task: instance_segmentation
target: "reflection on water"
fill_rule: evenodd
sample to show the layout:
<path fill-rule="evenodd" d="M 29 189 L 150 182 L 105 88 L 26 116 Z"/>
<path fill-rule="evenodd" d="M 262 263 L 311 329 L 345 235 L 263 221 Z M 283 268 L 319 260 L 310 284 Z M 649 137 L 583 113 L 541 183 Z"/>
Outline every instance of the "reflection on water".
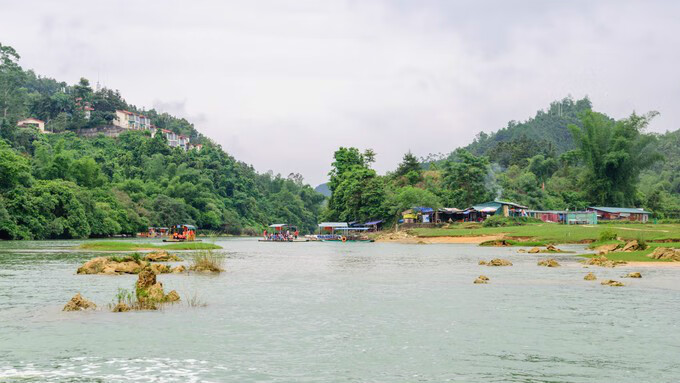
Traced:
<path fill-rule="evenodd" d="M 561 268 L 536 267 L 540 255 L 520 254 L 509 248 L 482 248 L 471 245 L 410 245 L 367 243 L 324 243 L 264 244 L 248 239 L 218 239 L 225 250 L 227 272 L 217 276 L 191 274 L 158 276 L 167 290 L 176 289 L 183 298 L 196 294 L 209 306 L 193 309 L 182 303 L 157 312 L 112 313 L 108 311 L 65 313 L 59 310 L 77 291 L 103 308 L 114 298 L 118 288 L 132 289 L 136 276 L 75 275 L 76 268 L 85 260 L 103 253 L 68 251 L 75 241 L 0 242 L 0 381 L 20 382 L 159 382 L 293 382 L 442 382 L 446 381 L 523 382 L 663 382 L 680 380 L 680 269 L 583 268 L 572 255 L 557 255 Z M 581 279 L 590 270 L 602 278 L 618 279 L 629 271 L 643 271 L 641 280 L 626 279 L 624 288 L 612 288 Z M 481 267 L 476 262 L 494 257 L 510 258 L 514 267 Z M 471 284 L 480 273 L 492 279 L 488 285 Z"/>

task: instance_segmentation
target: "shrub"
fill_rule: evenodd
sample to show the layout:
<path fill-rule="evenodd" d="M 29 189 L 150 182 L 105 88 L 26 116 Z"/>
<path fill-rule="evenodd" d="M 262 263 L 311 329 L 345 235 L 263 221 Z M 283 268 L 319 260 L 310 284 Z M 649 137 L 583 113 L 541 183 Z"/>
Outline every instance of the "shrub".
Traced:
<path fill-rule="evenodd" d="M 616 240 L 618 235 L 617 234 L 617 233 L 610 229 L 606 229 L 602 231 L 601 231 L 599 235 L 599 240 L 601 241 L 605 241 Z"/>
<path fill-rule="evenodd" d="M 524 225 L 528 223 L 541 223 L 542 221 L 538 219 L 534 218 L 526 217 L 504 217 L 500 215 L 494 215 L 486 218 L 482 223 L 482 227 L 492 227 L 513 226 L 517 226 Z"/>
<path fill-rule="evenodd" d="M 218 272 L 224 271 L 223 266 L 224 261 L 224 257 L 215 254 L 211 251 L 203 251 L 195 254 L 188 269 L 194 271 L 215 272 L 220 273 Z"/>
<path fill-rule="evenodd" d="M 639 234 L 637 238 L 637 240 L 639 247 L 640 250 L 644 250 L 648 248 L 648 246 L 647 242 L 643 236 L 641 235 L 643 234 Z"/>

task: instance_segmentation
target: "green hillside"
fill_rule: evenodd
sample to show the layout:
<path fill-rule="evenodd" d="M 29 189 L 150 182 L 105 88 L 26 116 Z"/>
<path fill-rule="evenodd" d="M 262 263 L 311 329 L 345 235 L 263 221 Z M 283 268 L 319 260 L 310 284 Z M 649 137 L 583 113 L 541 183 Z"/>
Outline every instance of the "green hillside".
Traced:
<path fill-rule="evenodd" d="M 77 130 L 112 124 L 116 109 L 140 110 L 123 99 L 120 92 L 107 89 L 94 90 L 84 78 L 74 85 L 39 76 L 18 66 L 19 56 L 11 47 L 0 45 L 0 239 L 30 239 L 103 237 L 132 234 L 146 230 L 147 226 L 165 226 L 181 223 L 196 224 L 200 229 L 235 234 L 260 232 L 264 226 L 274 221 L 295 224 L 303 230 L 314 230 L 324 197 L 302 182 L 300 177 L 284 178 L 279 175 L 259 174 L 250 166 L 238 161 L 223 151 L 221 147 L 199 133 L 189 121 L 152 110 L 144 112 L 156 126 L 189 136 L 194 144 L 202 143 L 204 148 L 185 151 L 178 147 L 170 147 L 164 135 L 159 133 L 152 138 L 149 131 L 129 130 L 116 138 L 104 137 L 85 138 L 75 134 Z M 18 127 L 16 122 L 29 117 L 42 119 L 51 133 L 45 135 L 33 126 Z M 88 118 L 82 105 L 91 105 L 93 109 Z"/>

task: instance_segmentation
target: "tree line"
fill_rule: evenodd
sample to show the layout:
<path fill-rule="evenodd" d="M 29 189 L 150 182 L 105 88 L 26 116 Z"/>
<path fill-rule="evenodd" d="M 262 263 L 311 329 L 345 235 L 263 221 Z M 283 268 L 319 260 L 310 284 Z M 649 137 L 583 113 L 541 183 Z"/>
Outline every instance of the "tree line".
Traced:
<path fill-rule="evenodd" d="M 323 216 L 327 220 L 362 221 L 385 218 L 392 223 L 400 218 L 400 212 L 415 206 L 467 208 L 475 204 L 495 199 L 509 200 L 539 210 L 583 210 L 589 206 L 641 207 L 652 211 L 657 218 L 680 218 L 680 178 L 677 171 L 680 165 L 680 131 L 661 135 L 647 133 L 647 129 L 656 112 L 640 115 L 634 113 L 618 121 L 592 110 L 590 101 L 586 99 L 575 102 L 565 98 L 557 113 L 557 102 L 552 104 L 548 112 L 539 112 L 536 118 L 523 123 L 512 122 L 509 127 L 491 135 L 480 135 L 468 148 L 459 148 L 447 156 L 429 155 L 425 161 L 408 152 L 395 170 L 381 177 L 371 167 L 376 154 L 370 149 L 362 153 L 358 148 L 340 148 L 335 153 L 328 185 L 332 193 Z M 560 145 L 554 143 L 558 138 Z"/>

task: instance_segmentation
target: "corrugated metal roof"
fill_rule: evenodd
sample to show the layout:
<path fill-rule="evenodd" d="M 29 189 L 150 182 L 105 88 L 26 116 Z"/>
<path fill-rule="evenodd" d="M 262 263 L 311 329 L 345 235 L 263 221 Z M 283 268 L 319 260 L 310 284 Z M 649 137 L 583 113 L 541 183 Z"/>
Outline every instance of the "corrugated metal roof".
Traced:
<path fill-rule="evenodd" d="M 348 227 L 348 224 L 344 222 L 323 222 L 318 225 L 320 227 L 330 227 L 334 228 L 343 227 Z"/>
<path fill-rule="evenodd" d="M 597 210 L 602 211 L 609 213 L 619 213 L 640 214 L 651 214 L 651 212 L 646 211 L 641 208 L 629 208 L 609 207 L 589 207 L 589 209 Z"/>

